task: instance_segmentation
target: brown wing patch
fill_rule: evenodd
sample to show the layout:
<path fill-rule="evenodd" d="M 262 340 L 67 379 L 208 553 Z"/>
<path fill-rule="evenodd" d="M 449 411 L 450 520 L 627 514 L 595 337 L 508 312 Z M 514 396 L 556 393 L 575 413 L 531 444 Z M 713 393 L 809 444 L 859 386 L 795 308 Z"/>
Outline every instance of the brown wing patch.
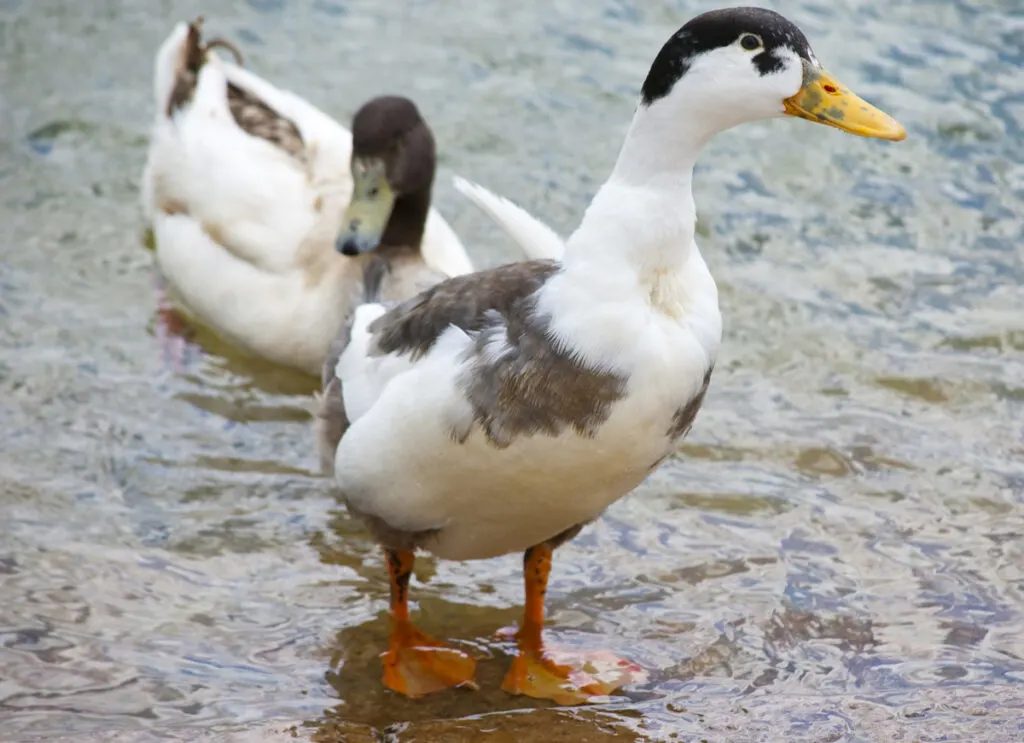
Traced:
<path fill-rule="evenodd" d="M 706 371 L 701 389 L 693 398 L 675 412 L 667 434 L 671 440 L 678 440 L 688 434 L 700 408 L 708 388 L 713 370 L 713 366 Z"/>
<path fill-rule="evenodd" d="M 459 382 L 463 393 L 473 409 L 473 419 L 494 446 L 505 448 L 518 436 L 538 434 L 557 435 L 568 426 L 582 436 L 593 436 L 610 414 L 612 405 L 625 394 L 626 379 L 616 373 L 588 367 L 552 341 L 546 320 L 536 315 L 535 292 L 560 269 L 555 261 L 540 260 L 513 264 L 473 274 L 451 278 L 387 312 L 370 325 L 378 353 L 408 353 L 415 359 L 427 353 L 450 324 L 476 336 L 466 356 L 467 366 Z M 451 432 L 454 440 L 461 441 L 471 433 L 467 430 Z"/>
<path fill-rule="evenodd" d="M 473 410 L 474 421 L 480 425 L 491 444 L 499 448 L 508 447 L 517 436 L 541 433 L 555 437 L 568 427 L 581 436 L 593 437 L 610 415 L 613 404 L 626 394 L 627 377 L 606 370 L 591 368 L 552 342 L 546 320 L 535 315 L 533 297 L 524 302 L 502 322 L 500 317 L 492 317 L 492 325 L 476 335 L 472 353 L 472 361 L 459 381 Z"/>
<path fill-rule="evenodd" d="M 507 317 L 516 305 L 539 289 L 559 269 L 556 261 L 536 260 L 501 266 L 497 268 L 447 279 L 417 296 L 394 307 L 371 324 L 368 329 L 375 334 L 376 353 L 409 353 L 415 359 L 427 353 L 445 330 L 452 324 L 468 332 L 479 331 L 493 322 L 492 316 Z"/>
<path fill-rule="evenodd" d="M 306 160 L 306 147 L 300 132 L 295 123 L 280 114 L 250 92 L 242 89 L 232 83 L 228 83 L 228 104 L 233 117 L 240 128 L 252 136 L 265 139 L 302 162 Z"/>

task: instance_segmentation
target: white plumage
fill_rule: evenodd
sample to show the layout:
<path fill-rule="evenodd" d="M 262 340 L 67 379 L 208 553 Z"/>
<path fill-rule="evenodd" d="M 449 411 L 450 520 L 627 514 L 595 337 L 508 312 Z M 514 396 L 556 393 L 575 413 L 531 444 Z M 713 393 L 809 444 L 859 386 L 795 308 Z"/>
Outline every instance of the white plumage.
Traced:
<path fill-rule="evenodd" d="M 174 111 L 169 105 L 185 63 L 190 26 L 181 22 L 162 45 L 156 57 L 154 88 L 156 111 L 148 157 L 142 180 L 142 210 L 154 233 L 158 267 L 181 308 L 229 340 L 262 357 L 317 374 L 344 317 L 361 297 L 361 264 L 336 252 L 334 243 L 352 191 L 350 132 L 307 101 L 212 53 L 200 69 L 191 101 Z M 301 158 L 245 130 L 236 121 L 227 105 L 229 82 L 293 123 L 306 147 Z M 439 214 L 431 208 L 420 252 L 428 266 L 447 275 L 471 272 L 473 266 L 458 237 Z"/>
<path fill-rule="evenodd" d="M 567 241 L 561 270 L 536 292 L 536 316 L 548 318 L 552 343 L 588 365 L 626 378 L 626 393 L 591 439 L 568 428 L 555 437 L 518 435 L 506 448 L 497 448 L 476 426 L 460 380 L 469 370 L 474 352 L 472 334 L 452 325 L 427 354 L 415 362 L 406 354 L 373 355 L 367 324 L 382 314 L 383 308 L 364 308 L 356 318 L 356 335 L 336 367 L 351 425 L 336 453 L 335 473 L 342 490 L 356 510 L 373 514 L 402 531 L 440 530 L 423 545 L 441 557 L 456 559 L 486 558 L 529 547 L 599 515 L 609 505 L 638 484 L 676 445 L 668 434 L 675 412 L 698 395 L 717 352 L 722 332 L 716 286 L 693 240 L 694 219 L 689 177 L 675 179 L 660 189 L 638 186 L 615 173 L 595 198 L 578 230 Z M 636 125 L 622 157 L 633 163 L 652 143 L 637 140 L 644 127 Z M 534 255 L 550 252 L 553 240 L 546 237 L 539 247 L 523 247 Z M 464 442 L 450 436 L 451 429 L 472 428 Z"/>
<path fill-rule="evenodd" d="M 344 500 L 386 549 L 392 588 L 392 631 L 384 661 L 384 683 L 410 697 L 474 682 L 474 661 L 466 654 L 420 632 L 409 619 L 407 589 L 418 547 L 449 559 L 470 560 L 524 550 L 525 610 L 517 636 L 518 653 L 502 685 L 506 690 L 573 704 L 606 694 L 632 677 L 619 662 L 611 678 L 601 680 L 552 659 L 542 641 L 543 602 L 554 549 L 639 483 L 670 454 L 692 425 L 710 380 L 722 333 L 716 285 L 694 240 L 693 166 L 702 147 L 717 133 L 746 121 L 789 113 L 869 136 L 899 139 L 906 134 L 896 122 L 853 95 L 823 71 L 800 30 L 771 10 L 742 8 L 708 12 L 690 21 L 666 42 L 646 76 L 639 105 L 612 174 L 593 199 L 576 231 L 565 241 L 510 202 L 466 181 L 456 186 L 503 226 L 535 260 L 447 280 L 396 307 L 366 306 L 357 311 L 351 343 L 327 374 L 324 411 L 332 411 L 337 444 L 332 468 Z"/>
<path fill-rule="evenodd" d="M 700 150 L 713 135 L 745 121 L 782 115 L 822 71 L 793 26 L 768 11 L 736 11 L 782 30 L 770 75 L 755 61 L 764 48 L 749 49 L 735 40 L 663 69 L 677 80 L 664 91 L 653 72 L 612 174 L 594 198 L 577 230 L 565 241 L 512 203 L 464 180 L 455 185 L 504 227 L 531 256 L 557 259 L 558 271 L 525 290 L 523 304 L 497 315 L 479 311 L 446 328 L 419 326 L 419 332 L 440 334 L 436 343 L 419 359 L 399 344 L 382 353 L 374 338 L 406 314 L 440 312 L 445 302 L 487 307 L 485 276 L 472 300 L 440 294 L 418 308 L 384 311 L 367 308 L 356 319 L 357 336 L 336 368 L 351 426 L 337 448 L 334 471 L 340 487 L 353 508 L 405 533 L 435 530 L 419 544 L 442 557 L 457 559 L 483 558 L 528 548 L 595 517 L 635 486 L 672 451 L 700 404 L 722 337 L 716 285 L 694 240 L 695 210 L 691 187 L 693 167 Z M 526 364 L 560 363 L 559 357 L 623 381 L 625 387 L 594 430 L 582 431 L 572 425 L 543 433 L 524 427 L 508 441 L 491 439 L 488 427 L 504 416 L 518 421 L 541 391 L 509 372 L 512 381 L 483 403 L 473 399 L 472 386 L 487 387 L 486 375 Z M 563 377 L 553 397 L 557 403 L 588 392 Z M 546 346 L 518 344 L 524 326 L 542 326 Z M 875 136 L 902 136 L 900 127 L 881 113 Z M 490 328 L 487 343 L 477 342 L 481 328 Z M 572 407 L 578 419 L 583 401 L 576 399 Z M 471 278 L 462 295 L 473 294 Z"/>

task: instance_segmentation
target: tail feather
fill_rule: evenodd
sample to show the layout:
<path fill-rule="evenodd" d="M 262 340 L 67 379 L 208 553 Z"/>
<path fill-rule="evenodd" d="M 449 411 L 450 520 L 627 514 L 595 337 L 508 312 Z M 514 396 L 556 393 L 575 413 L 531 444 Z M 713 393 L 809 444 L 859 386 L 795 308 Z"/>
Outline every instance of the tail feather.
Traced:
<path fill-rule="evenodd" d="M 224 48 L 233 56 L 236 66 L 242 66 L 243 60 L 240 50 L 230 41 L 219 37 L 203 43 L 202 36 L 204 18 L 200 16 L 189 23 L 179 23 L 165 41 L 157 54 L 155 76 L 155 95 L 161 115 L 169 117 L 192 101 L 198 82 L 199 73 L 214 48 Z"/>
<path fill-rule="evenodd" d="M 484 187 L 460 177 L 456 176 L 453 180 L 454 187 L 495 221 L 517 242 L 529 259 L 551 259 L 560 260 L 563 256 L 565 244 L 563 239 L 550 227 L 513 202 L 488 190 Z"/>
<path fill-rule="evenodd" d="M 201 31 L 204 19 L 200 17 L 188 25 L 186 35 L 178 49 L 173 82 L 165 103 L 165 114 L 170 117 L 174 111 L 181 108 L 191 101 L 197 83 L 198 73 L 205 60 L 205 49 L 201 42 Z"/>
<path fill-rule="evenodd" d="M 187 51 L 190 36 L 193 32 L 193 24 L 180 23 L 177 24 L 158 50 L 155 60 L 154 71 L 154 95 L 156 106 L 156 116 L 158 120 L 167 117 L 171 109 L 170 102 L 173 96 L 181 70 L 186 66 Z"/>

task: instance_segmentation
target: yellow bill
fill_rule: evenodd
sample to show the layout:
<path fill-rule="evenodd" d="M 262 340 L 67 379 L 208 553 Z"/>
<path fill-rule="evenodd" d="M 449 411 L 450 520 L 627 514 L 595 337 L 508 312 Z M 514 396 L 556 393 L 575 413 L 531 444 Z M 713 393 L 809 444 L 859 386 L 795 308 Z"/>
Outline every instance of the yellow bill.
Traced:
<path fill-rule="evenodd" d="M 337 250 L 346 255 L 353 256 L 368 252 L 378 247 L 388 224 L 395 201 L 395 195 L 387 179 L 385 161 L 378 159 L 359 158 L 354 160 L 352 165 L 353 191 L 350 203 L 345 213 L 341 231 L 336 241 Z"/>
<path fill-rule="evenodd" d="M 906 137 L 906 129 L 890 116 L 860 98 L 823 69 L 805 60 L 803 86 L 798 93 L 784 101 L 785 114 L 831 126 L 856 135 L 898 141 Z"/>

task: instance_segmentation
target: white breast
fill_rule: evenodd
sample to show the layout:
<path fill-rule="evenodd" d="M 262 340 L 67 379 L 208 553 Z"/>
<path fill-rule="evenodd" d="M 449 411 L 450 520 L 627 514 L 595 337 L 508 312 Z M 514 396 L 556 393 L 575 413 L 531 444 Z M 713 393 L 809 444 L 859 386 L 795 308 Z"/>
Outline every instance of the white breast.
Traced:
<path fill-rule="evenodd" d="M 717 349 L 722 327 L 712 279 L 694 249 L 695 270 L 690 278 L 694 301 L 683 320 L 667 317 L 640 302 L 623 321 L 632 323 L 630 354 L 620 354 L 619 361 L 629 367 L 626 395 L 612 405 L 610 417 L 588 438 L 568 428 L 555 437 L 541 434 L 519 435 L 505 448 L 497 448 L 477 426 L 463 442 L 451 434 L 473 415 L 457 380 L 465 367 L 460 358 L 471 342 L 463 332 L 452 327 L 427 357 L 392 378 L 363 417 L 354 423 L 340 444 L 334 464 L 339 485 L 354 507 L 383 518 L 391 527 L 409 531 L 440 530 L 426 546 L 440 557 L 458 560 L 487 558 L 526 549 L 576 525 L 595 519 L 606 507 L 633 489 L 675 446 L 668 434 L 675 411 L 698 394 Z M 600 332 L 592 323 L 589 335 Z M 551 291 L 560 291 L 552 279 Z"/>

